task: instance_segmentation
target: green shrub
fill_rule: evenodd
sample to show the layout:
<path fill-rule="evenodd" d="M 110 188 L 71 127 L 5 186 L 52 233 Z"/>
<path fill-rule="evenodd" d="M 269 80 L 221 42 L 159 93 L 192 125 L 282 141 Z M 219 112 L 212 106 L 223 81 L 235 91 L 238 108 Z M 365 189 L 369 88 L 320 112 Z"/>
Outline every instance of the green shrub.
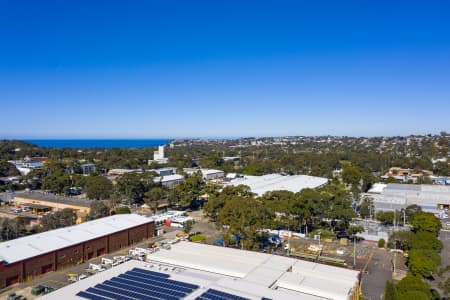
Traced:
<path fill-rule="evenodd" d="M 384 248 L 385 246 L 385 241 L 383 238 L 379 240 L 378 243 L 378 247 L 380 248 Z"/>
<path fill-rule="evenodd" d="M 323 239 L 330 238 L 332 239 L 336 237 L 336 234 L 333 232 L 327 229 L 316 229 L 310 233 L 310 237 L 313 238 L 315 234 L 316 235 L 319 235 L 320 233 L 320 238 Z"/>
<path fill-rule="evenodd" d="M 205 241 L 207 237 L 203 235 L 193 235 L 195 236 L 191 236 L 189 239 L 190 241 L 195 242 L 201 242 Z"/>
<path fill-rule="evenodd" d="M 130 214 L 131 212 L 129 208 L 130 207 L 117 207 L 114 209 L 114 213 L 117 214 Z"/>

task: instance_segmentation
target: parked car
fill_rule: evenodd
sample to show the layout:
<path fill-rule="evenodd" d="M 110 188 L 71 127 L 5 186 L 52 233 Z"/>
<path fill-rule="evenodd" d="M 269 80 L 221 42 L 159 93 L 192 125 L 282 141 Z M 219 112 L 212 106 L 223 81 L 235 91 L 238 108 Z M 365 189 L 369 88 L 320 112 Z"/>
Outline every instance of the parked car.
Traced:
<path fill-rule="evenodd" d="M 31 294 L 35 295 L 39 295 L 43 293 L 46 287 L 42 285 L 39 285 L 37 286 L 33 288 L 32 287 Z"/>
<path fill-rule="evenodd" d="M 343 238 L 350 239 L 352 238 L 351 235 L 347 234 L 349 233 L 343 232 L 338 232 L 336 235 L 337 239 L 341 239 Z"/>

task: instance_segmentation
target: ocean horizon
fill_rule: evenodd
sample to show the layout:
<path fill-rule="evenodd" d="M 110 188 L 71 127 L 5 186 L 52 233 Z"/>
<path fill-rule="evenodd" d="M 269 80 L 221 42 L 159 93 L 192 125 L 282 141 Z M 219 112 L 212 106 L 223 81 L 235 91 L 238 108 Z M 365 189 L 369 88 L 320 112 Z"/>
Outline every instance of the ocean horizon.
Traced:
<path fill-rule="evenodd" d="M 24 139 L 24 141 L 34 144 L 40 147 L 49 148 L 78 148 L 82 149 L 91 148 L 140 148 L 155 147 L 166 144 L 173 139 Z"/>

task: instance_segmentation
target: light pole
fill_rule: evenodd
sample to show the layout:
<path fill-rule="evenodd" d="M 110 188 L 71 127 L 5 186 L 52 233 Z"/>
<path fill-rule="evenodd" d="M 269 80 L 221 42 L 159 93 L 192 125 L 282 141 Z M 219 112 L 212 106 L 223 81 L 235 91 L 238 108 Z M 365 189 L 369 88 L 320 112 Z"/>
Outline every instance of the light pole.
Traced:
<path fill-rule="evenodd" d="M 396 249 L 397 243 L 397 241 L 394 237 L 394 251 L 393 268 L 393 272 L 395 275 L 396 271 L 396 259 L 397 253 Z M 394 235 L 396 231 L 396 211 L 394 211 Z"/>

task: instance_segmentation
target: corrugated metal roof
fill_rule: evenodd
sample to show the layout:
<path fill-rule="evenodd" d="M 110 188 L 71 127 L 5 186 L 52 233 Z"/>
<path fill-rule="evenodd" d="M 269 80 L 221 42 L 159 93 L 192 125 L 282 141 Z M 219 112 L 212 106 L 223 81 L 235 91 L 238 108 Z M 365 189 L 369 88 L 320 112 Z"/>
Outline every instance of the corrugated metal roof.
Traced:
<path fill-rule="evenodd" d="M 86 222 L 81 224 L 40 233 L 0 243 L 0 261 L 9 264 L 30 258 L 84 242 L 120 231 L 151 222 L 149 218 L 135 214 L 120 214 Z"/>
<path fill-rule="evenodd" d="M 267 192 L 279 190 L 285 190 L 290 191 L 295 193 L 300 191 L 306 188 L 316 188 L 321 186 L 328 182 L 328 178 L 317 177 L 313 176 L 301 175 L 284 176 L 280 174 L 267 174 L 269 175 L 257 176 L 246 176 L 243 178 L 238 178 L 230 182 L 230 184 L 235 186 L 241 184 L 249 186 L 252 192 L 260 196 Z"/>

